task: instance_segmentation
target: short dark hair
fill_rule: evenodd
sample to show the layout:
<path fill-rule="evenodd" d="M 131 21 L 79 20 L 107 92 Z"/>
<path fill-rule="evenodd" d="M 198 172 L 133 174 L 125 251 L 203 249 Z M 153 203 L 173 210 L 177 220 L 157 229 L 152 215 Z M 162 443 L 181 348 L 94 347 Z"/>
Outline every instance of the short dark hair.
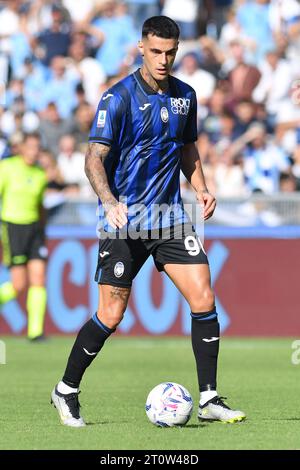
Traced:
<path fill-rule="evenodd" d="M 27 140 L 32 138 L 37 140 L 41 140 L 41 137 L 39 133 L 37 132 L 26 132 L 25 134 L 24 132 L 23 138 L 23 142 L 27 142 Z"/>
<path fill-rule="evenodd" d="M 142 29 L 142 37 L 147 37 L 149 34 L 155 36 L 162 38 L 169 39 L 179 39 L 180 31 L 177 23 L 170 18 L 166 16 L 160 16 L 154 16 L 147 19 L 144 23 Z"/>

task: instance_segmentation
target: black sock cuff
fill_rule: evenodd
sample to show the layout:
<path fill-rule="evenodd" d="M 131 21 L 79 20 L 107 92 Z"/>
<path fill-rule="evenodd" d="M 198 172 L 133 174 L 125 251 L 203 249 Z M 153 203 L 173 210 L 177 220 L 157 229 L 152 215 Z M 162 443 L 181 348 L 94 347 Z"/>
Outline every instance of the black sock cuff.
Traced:
<path fill-rule="evenodd" d="M 97 315 L 97 313 L 95 313 L 92 317 L 92 319 L 95 323 L 96 324 L 102 329 L 107 336 L 107 337 L 111 335 L 112 333 L 116 331 L 116 328 L 112 329 L 108 327 L 102 322 L 100 320 Z"/>
<path fill-rule="evenodd" d="M 216 309 L 216 307 L 214 307 L 211 311 L 205 312 L 191 312 L 191 315 L 192 319 L 200 322 L 205 321 L 217 321 L 218 319 L 218 315 Z"/>

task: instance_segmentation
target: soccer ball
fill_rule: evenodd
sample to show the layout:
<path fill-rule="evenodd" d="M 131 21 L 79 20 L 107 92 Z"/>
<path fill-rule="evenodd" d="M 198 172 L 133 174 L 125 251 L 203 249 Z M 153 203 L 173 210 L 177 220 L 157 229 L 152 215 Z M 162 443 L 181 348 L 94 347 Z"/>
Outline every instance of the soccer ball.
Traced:
<path fill-rule="evenodd" d="M 171 382 L 165 382 L 158 385 L 151 390 L 147 398 L 145 407 L 147 416 L 152 423 L 160 427 L 170 427 L 178 425 L 185 425 L 190 419 L 193 409 L 193 401 L 190 394 L 186 388 L 179 384 Z"/>

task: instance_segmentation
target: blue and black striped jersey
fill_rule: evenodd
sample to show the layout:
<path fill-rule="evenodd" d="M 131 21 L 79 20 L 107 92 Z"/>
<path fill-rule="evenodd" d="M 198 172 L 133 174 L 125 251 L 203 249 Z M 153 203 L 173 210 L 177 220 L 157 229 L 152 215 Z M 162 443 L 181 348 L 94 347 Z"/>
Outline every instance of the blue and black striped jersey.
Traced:
<path fill-rule="evenodd" d="M 128 218 L 130 224 L 139 225 L 141 230 L 146 230 L 173 225 L 187 221 L 187 217 L 184 212 L 180 192 L 180 172 L 181 148 L 186 144 L 197 140 L 197 127 L 196 122 L 197 104 L 195 92 L 190 86 L 174 77 L 169 76 L 169 91 L 163 94 L 155 93 L 144 80 L 139 69 L 106 91 L 100 101 L 92 127 L 89 142 L 96 142 L 109 145 L 111 149 L 104 163 L 111 191 L 116 198 L 127 204 L 129 211 Z M 105 219 L 103 220 L 104 230 L 109 229 Z"/>

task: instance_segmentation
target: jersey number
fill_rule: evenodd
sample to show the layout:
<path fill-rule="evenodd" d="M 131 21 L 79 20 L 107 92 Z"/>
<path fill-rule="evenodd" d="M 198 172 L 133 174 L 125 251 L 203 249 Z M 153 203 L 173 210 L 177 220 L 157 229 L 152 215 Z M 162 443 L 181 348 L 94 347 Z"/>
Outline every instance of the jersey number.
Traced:
<path fill-rule="evenodd" d="M 188 252 L 189 255 L 193 256 L 197 256 L 203 248 L 201 243 L 199 239 L 193 236 L 190 235 L 186 237 L 184 241 L 185 247 Z"/>

